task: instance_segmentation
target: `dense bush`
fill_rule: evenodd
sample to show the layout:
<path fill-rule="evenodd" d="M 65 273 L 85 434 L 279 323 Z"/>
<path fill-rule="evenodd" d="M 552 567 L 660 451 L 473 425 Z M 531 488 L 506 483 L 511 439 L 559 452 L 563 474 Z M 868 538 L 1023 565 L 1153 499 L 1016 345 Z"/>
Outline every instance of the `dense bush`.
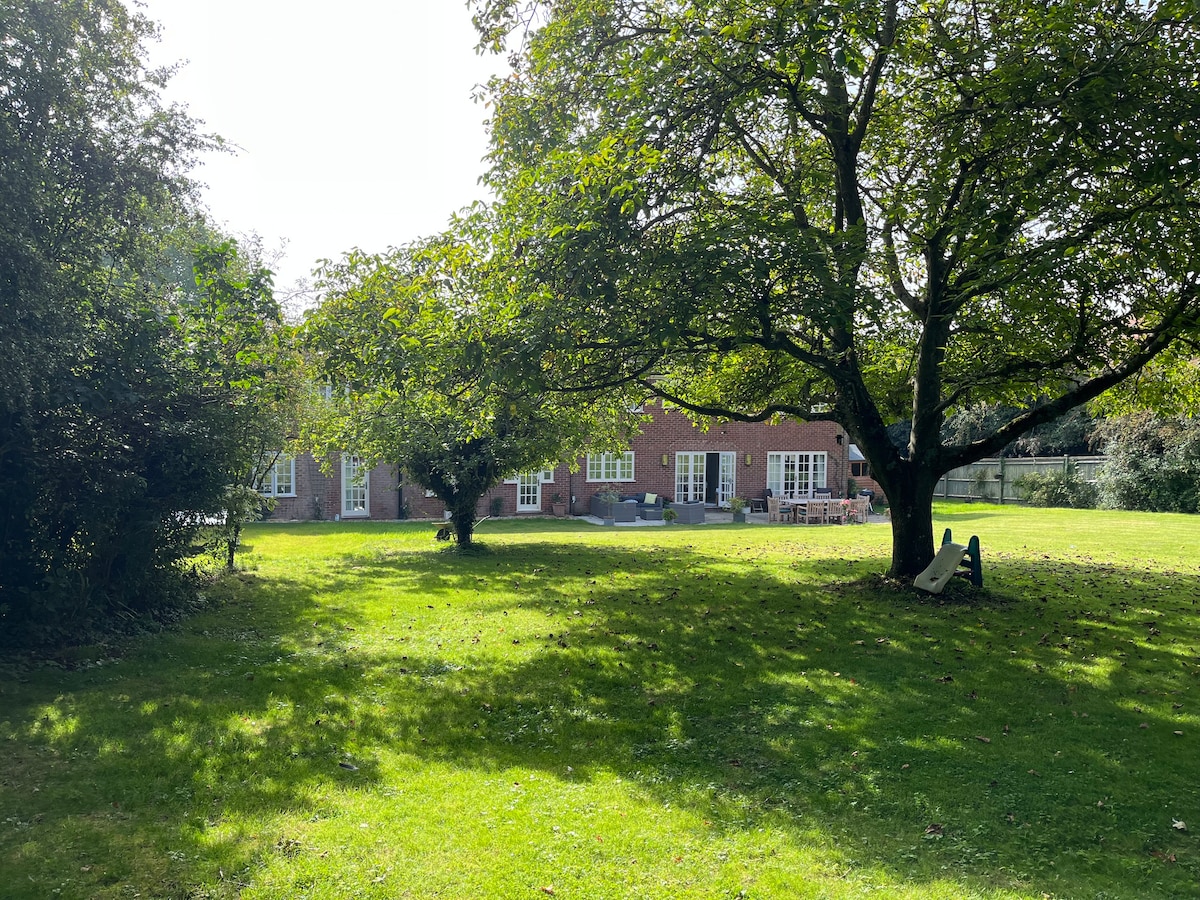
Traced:
<path fill-rule="evenodd" d="M 248 426 L 264 394 L 248 390 L 268 376 L 277 317 L 267 276 L 240 262 L 231 244 L 196 252 L 215 235 L 193 208 L 193 186 L 184 175 L 196 150 L 208 144 L 185 113 L 160 103 L 161 78 L 145 69 L 140 55 L 154 25 L 114 0 L 81 3 L 29 0 L 4 7 L 5 56 L 0 61 L 0 348 L 0 610 L 0 644 L 27 646 L 87 639 L 94 631 L 165 614 L 187 595 L 184 560 L 193 552 L 201 521 L 221 511 L 228 486 L 246 467 Z"/>
<path fill-rule="evenodd" d="M 1200 512 L 1200 421 L 1193 419 L 1158 419 L 1146 414 L 1109 421 L 1105 430 L 1107 463 L 1098 474 L 1099 502 L 1104 507 L 1134 510 L 1193 513 Z"/>
<path fill-rule="evenodd" d="M 1058 471 L 1042 473 L 1028 473 L 1021 476 L 1014 483 L 1023 498 L 1032 505 L 1045 507 L 1092 508 L 1096 507 L 1098 492 L 1096 486 L 1081 479 L 1073 466 L 1064 471 Z"/>

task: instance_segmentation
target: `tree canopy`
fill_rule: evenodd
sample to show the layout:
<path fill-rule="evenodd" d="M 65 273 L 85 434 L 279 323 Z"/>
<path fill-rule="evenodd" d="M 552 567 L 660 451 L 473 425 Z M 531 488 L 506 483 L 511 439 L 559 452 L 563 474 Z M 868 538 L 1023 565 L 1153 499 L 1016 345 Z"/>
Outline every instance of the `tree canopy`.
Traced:
<path fill-rule="evenodd" d="M 497 194 L 497 244 L 510 261 L 505 288 L 521 301 L 528 346 L 557 387 L 641 380 L 647 389 L 696 412 L 754 421 L 780 414 L 840 422 L 862 449 L 893 505 L 893 574 L 911 577 L 932 557 L 931 491 L 942 472 L 986 455 L 1127 379 L 1198 325 L 1196 234 L 1200 232 L 1200 26 L 1194 2 L 1075 2 L 1071 3 L 856 0 L 751 4 L 721 0 L 576 0 L 572 2 L 474 1 L 482 46 L 516 42 L 511 76 L 494 80 L 490 182 Z M 941 426 L 958 408 L 1002 402 L 1016 414 L 966 441 L 944 440 Z M 907 440 L 897 448 L 885 429 L 907 419 Z"/>
<path fill-rule="evenodd" d="M 620 391 L 598 396 L 566 396 L 528 387 L 528 357 L 494 307 L 476 293 L 488 285 L 488 262 L 467 238 L 448 232 L 419 244 L 376 256 L 355 252 L 324 268 L 319 279 L 326 298 L 306 326 L 307 341 L 332 388 L 325 416 L 316 418 L 311 443 L 328 453 L 349 448 L 364 456 L 398 463 L 416 481 L 445 503 L 460 546 L 471 544 L 480 500 L 505 477 L 545 468 L 574 457 L 584 445 L 611 446 L 635 417 Z"/>

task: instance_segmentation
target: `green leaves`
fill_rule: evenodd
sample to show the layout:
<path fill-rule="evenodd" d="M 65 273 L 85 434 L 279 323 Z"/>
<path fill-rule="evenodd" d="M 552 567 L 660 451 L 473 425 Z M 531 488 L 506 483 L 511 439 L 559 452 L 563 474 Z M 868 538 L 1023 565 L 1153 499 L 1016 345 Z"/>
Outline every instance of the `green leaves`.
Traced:
<path fill-rule="evenodd" d="M 511 300 L 509 267 L 493 253 L 478 217 L 461 219 L 458 229 L 369 260 L 353 255 L 322 272 L 326 300 L 306 325 L 305 338 L 329 381 L 350 386 L 309 425 L 308 441 L 322 451 L 351 449 L 368 456 L 402 463 L 411 477 L 447 504 L 461 545 L 469 544 L 479 499 L 503 478 L 577 456 L 582 445 L 614 435 L 623 416 L 587 395 L 563 396 L 545 391 L 542 355 L 523 329 L 527 305 Z"/>

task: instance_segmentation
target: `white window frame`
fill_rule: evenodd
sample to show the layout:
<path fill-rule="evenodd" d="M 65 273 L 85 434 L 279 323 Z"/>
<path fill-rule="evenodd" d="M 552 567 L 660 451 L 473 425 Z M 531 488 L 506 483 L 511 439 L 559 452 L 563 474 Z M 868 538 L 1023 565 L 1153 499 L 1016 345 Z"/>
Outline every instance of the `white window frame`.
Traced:
<path fill-rule="evenodd" d="M 716 486 L 715 497 L 717 506 L 723 508 L 729 507 L 731 498 L 736 496 L 736 451 L 682 451 L 676 453 L 676 502 L 705 502 L 708 491 L 707 474 L 707 457 L 715 453 L 719 458 L 718 480 Z"/>
<path fill-rule="evenodd" d="M 767 453 L 767 486 L 775 497 L 811 497 L 814 489 L 827 487 L 828 461 L 828 453 L 823 451 L 776 451 Z"/>
<path fill-rule="evenodd" d="M 281 453 L 276 455 L 274 463 L 261 479 L 258 491 L 262 496 L 273 497 L 296 497 L 295 457 Z M 281 472 L 286 472 L 285 477 L 281 478 Z M 285 490 L 280 488 L 281 481 Z"/>
<path fill-rule="evenodd" d="M 588 454 L 586 479 L 587 483 L 610 482 L 635 482 L 635 459 L 633 451 L 625 451 L 619 454 L 615 453 Z"/>
<path fill-rule="evenodd" d="M 537 474 L 542 484 L 550 484 L 554 483 L 554 469 L 545 469 L 538 472 L 524 472 L 513 475 L 503 479 L 503 484 L 517 485 L 523 478 Z"/>

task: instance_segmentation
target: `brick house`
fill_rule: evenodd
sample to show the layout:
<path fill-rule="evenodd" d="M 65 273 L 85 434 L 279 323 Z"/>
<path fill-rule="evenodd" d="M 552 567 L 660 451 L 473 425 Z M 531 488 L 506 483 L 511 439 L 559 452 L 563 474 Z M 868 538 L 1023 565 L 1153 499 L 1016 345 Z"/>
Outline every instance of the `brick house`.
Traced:
<path fill-rule="evenodd" d="M 712 423 L 706 431 L 678 410 L 653 404 L 646 409 L 650 419 L 625 451 L 579 457 L 575 472 L 566 462 L 541 472 L 521 473 L 498 486 L 480 502 L 480 515 L 485 515 L 498 503 L 501 515 L 549 513 L 553 496 L 560 495 L 575 514 L 586 514 L 591 496 L 607 484 L 625 493 L 653 492 L 672 500 L 704 502 L 709 507 L 727 506 L 730 497 L 761 498 L 769 485 L 777 493 L 810 494 L 814 488 L 831 488 L 834 497 L 846 496 L 851 470 L 850 442 L 840 426 L 831 422 Z M 419 486 L 403 484 L 395 465 L 381 464 L 364 473 L 361 460 L 349 454 L 332 460 L 328 475 L 310 455 L 293 458 L 282 457 L 263 483 L 263 493 L 277 498 L 273 519 L 350 519 L 443 518 L 444 505 Z M 871 486 L 863 478 L 854 478 L 859 488 Z"/>

